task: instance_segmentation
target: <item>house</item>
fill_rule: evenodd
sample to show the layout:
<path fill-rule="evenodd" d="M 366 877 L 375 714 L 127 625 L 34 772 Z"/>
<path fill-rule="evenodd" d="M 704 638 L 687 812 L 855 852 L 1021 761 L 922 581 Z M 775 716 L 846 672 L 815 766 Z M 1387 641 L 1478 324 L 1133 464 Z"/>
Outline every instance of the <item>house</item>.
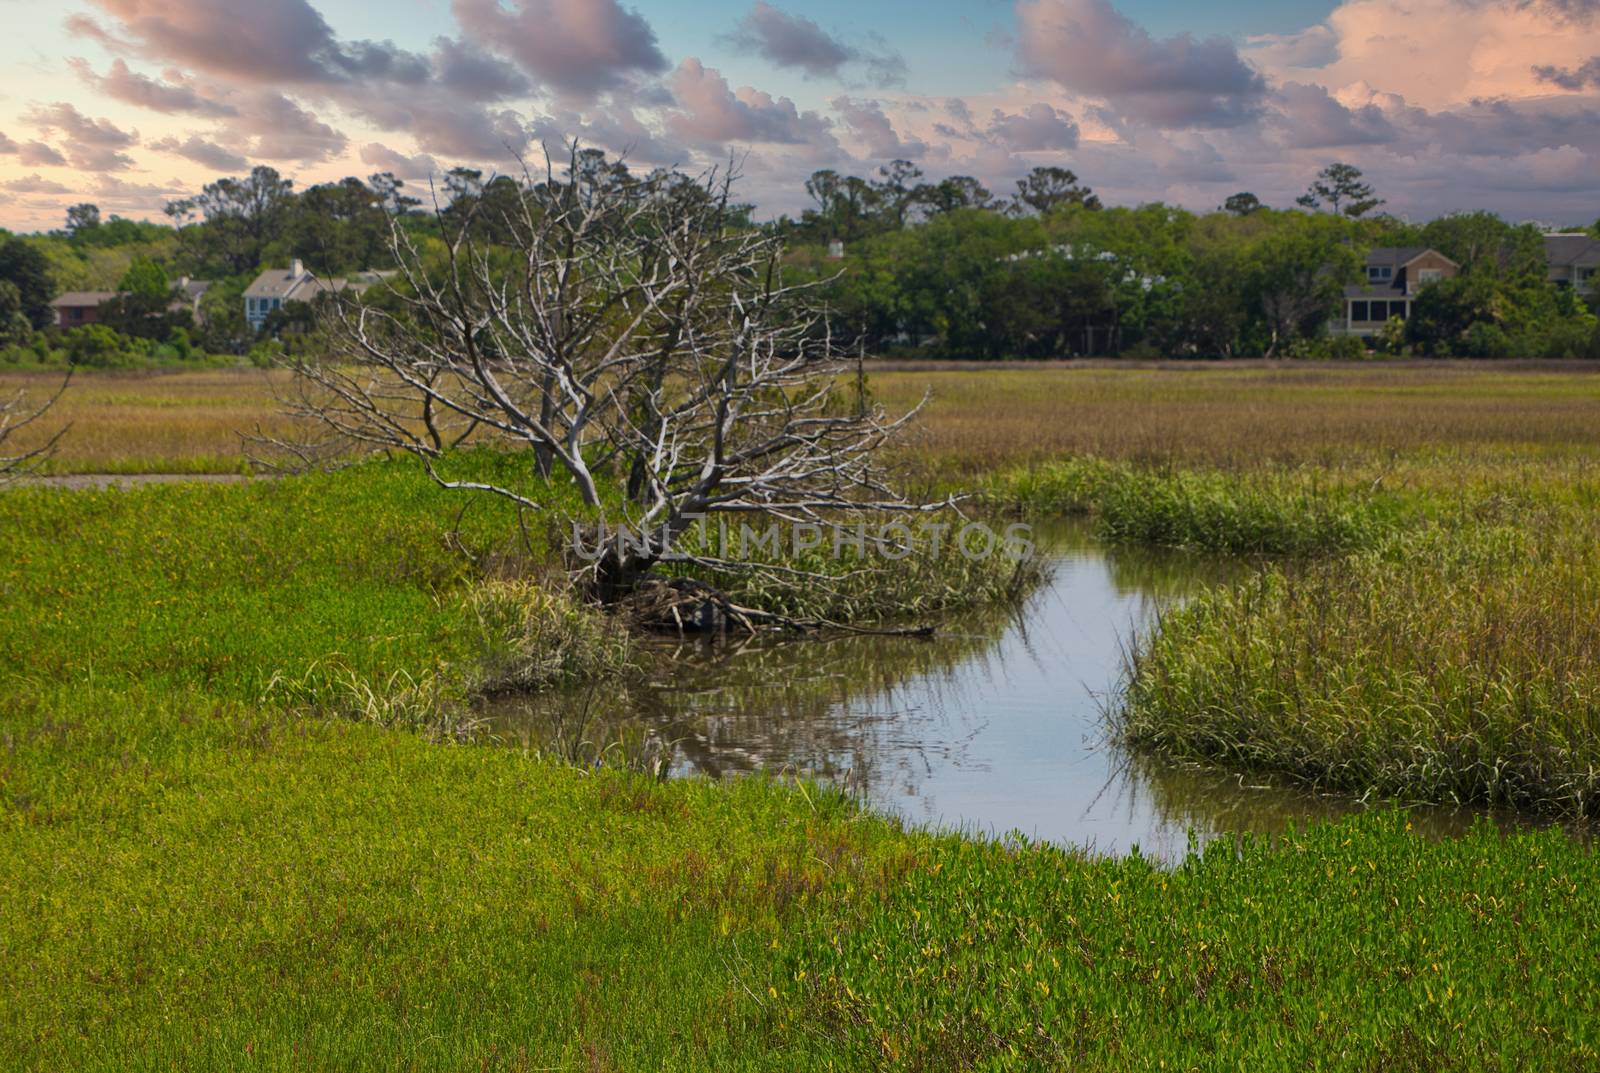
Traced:
<path fill-rule="evenodd" d="M 186 310 L 190 312 L 197 324 L 202 322 L 201 302 L 205 294 L 212 285 L 212 281 L 194 279 L 182 275 L 174 285 L 174 299 L 169 309 L 174 312 Z"/>
<path fill-rule="evenodd" d="M 1544 246 L 1549 280 L 1558 287 L 1570 287 L 1580 294 L 1587 296 L 1600 292 L 1600 240 L 1588 234 L 1580 233 L 1552 233 L 1544 236 Z"/>
<path fill-rule="evenodd" d="M 56 326 L 64 329 L 101 322 L 101 306 L 123 296 L 124 292 L 100 291 L 74 291 L 63 293 L 50 303 L 55 315 Z M 169 312 L 189 311 L 197 321 L 201 320 L 200 302 L 212 281 L 196 280 L 183 276 L 173 285 L 173 300 L 168 307 Z"/>
<path fill-rule="evenodd" d="M 310 302 L 323 294 L 351 290 L 359 292 L 394 273 L 363 272 L 343 279 L 321 279 L 305 268 L 301 260 L 296 258 L 287 269 L 270 269 L 262 271 L 244 292 L 246 318 L 253 330 L 259 331 L 271 313 L 289 301 Z"/>
<path fill-rule="evenodd" d="M 52 300 L 50 305 L 54 312 L 56 327 L 69 328 L 100 322 L 100 306 L 120 296 L 117 292 L 101 291 L 68 291 Z"/>
<path fill-rule="evenodd" d="M 1347 286 L 1344 293 L 1343 333 L 1363 337 L 1374 335 L 1392 318 L 1410 319 L 1414 296 L 1427 284 L 1456 276 L 1460 266 L 1436 250 L 1420 247 L 1379 247 L 1369 250 L 1364 264 L 1365 282 Z"/>

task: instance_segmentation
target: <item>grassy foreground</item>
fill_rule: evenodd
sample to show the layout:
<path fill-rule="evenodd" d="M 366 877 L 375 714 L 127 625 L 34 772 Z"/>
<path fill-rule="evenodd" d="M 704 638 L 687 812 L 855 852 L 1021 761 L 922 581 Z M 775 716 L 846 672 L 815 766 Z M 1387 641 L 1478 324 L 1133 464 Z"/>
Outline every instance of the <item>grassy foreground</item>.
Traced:
<path fill-rule="evenodd" d="M 400 467 L 376 466 L 327 478 L 100 493 L 13 489 L 0 500 L 0 1069 L 147 1069 L 1584 1069 L 1600 1064 L 1600 860 L 1559 829 L 1426 841 L 1395 815 L 1370 816 L 1268 842 L 1220 843 L 1173 871 L 1018 842 L 988 843 L 905 830 L 812 786 L 766 781 L 656 783 L 623 771 L 577 769 L 522 750 L 466 743 L 459 701 L 475 687 L 604 678 L 628 659 L 626 640 L 534 578 L 550 564 L 543 538 L 487 502 L 467 509 Z M 1205 762 L 1293 771 L 1270 751 L 1296 741 L 1323 764 L 1313 783 L 1368 763 L 1351 788 L 1389 771 L 1407 787 L 1433 747 L 1436 765 L 1461 758 L 1462 728 L 1498 755 L 1532 758 L 1491 784 L 1553 800 L 1551 740 L 1523 752 L 1525 726 L 1571 733 L 1561 747 L 1594 750 L 1589 722 L 1554 723 L 1591 694 L 1597 587 L 1582 555 L 1597 494 L 1586 464 L 1599 380 L 1518 381 L 1525 427 L 1473 424 L 1494 394 L 1477 379 L 1336 386 L 1317 451 L 1365 434 L 1339 425 L 1374 396 L 1397 444 L 1413 425 L 1436 430 L 1398 457 L 1375 449 L 1313 466 L 1289 419 L 1247 419 L 1235 385 L 1208 380 L 1158 388 L 1259 429 L 1257 462 L 1220 452 L 1152 461 L 1134 448 L 1011 477 L 1015 505 L 1095 511 L 1126 538 L 1323 555 L 1168 619 L 1140 674 L 1160 723 L 1243 744 L 1250 756 L 1158 743 Z M 1121 401 L 1152 389 L 1096 376 L 1053 397 L 1063 436 L 1118 433 Z M 942 477 L 1028 459 L 1021 423 L 987 456 L 953 438 L 930 458 Z M 1059 405 L 1100 392 L 1090 423 L 1069 426 Z"/>
<path fill-rule="evenodd" d="M 1160 872 L 1139 861 L 1088 860 L 1051 847 L 991 845 L 906 831 L 815 788 L 758 781 L 655 783 L 622 771 L 574 769 L 515 749 L 447 743 L 418 682 L 460 689 L 505 640 L 464 597 L 482 583 L 456 548 L 493 563 L 500 519 L 436 492 L 402 470 L 379 469 L 268 485 L 161 487 L 130 493 L 10 492 L 0 498 L 0 592 L 8 625 L 0 643 L 0 1066 L 33 1069 L 1035 1068 L 1056 1064 L 1155 1069 L 1216 1062 L 1278 1068 L 1432 1062 L 1480 1069 L 1594 1061 L 1600 1052 L 1588 935 L 1600 918 L 1595 856 L 1555 831 L 1429 844 L 1387 819 L 1353 823 Z M 545 650 L 594 653 L 579 629 L 540 635 Z M 604 666 L 556 660 L 576 674 L 604 673 Z"/>

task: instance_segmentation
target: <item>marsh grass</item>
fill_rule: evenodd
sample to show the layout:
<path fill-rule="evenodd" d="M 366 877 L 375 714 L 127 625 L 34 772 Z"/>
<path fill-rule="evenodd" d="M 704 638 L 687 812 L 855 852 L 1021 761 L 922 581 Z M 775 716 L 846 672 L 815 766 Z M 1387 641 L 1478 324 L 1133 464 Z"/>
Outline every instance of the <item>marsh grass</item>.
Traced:
<path fill-rule="evenodd" d="M 1435 529 L 1394 539 L 1375 551 L 1327 563 L 1272 569 L 1239 586 L 1214 589 L 1164 617 L 1158 630 L 1136 651 L 1117 725 L 1130 741 L 1170 757 L 1244 770 L 1268 770 L 1323 790 L 1419 801 L 1479 804 L 1591 818 L 1600 814 L 1600 573 L 1593 521 L 1548 512 L 1521 523 Z"/>
<path fill-rule="evenodd" d="M 1113 544 L 1185 547 L 1230 554 L 1325 555 L 1371 547 L 1385 537 L 1424 518 L 1428 502 L 1421 496 L 1404 497 L 1338 482 L 1312 469 L 1236 474 L 1212 470 L 1150 469 L 1090 458 L 1061 461 L 1006 471 L 990 481 L 984 496 L 994 506 L 1037 517 L 1087 515 L 1093 519 L 1101 539 Z"/>
<path fill-rule="evenodd" d="M 774 567 L 778 570 L 675 567 L 671 572 L 696 577 L 727 593 L 737 605 L 764 609 L 796 620 L 870 624 L 925 620 L 931 625 L 939 616 L 995 605 L 1012 605 L 1037 587 L 1045 574 L 1045 560 L 1025 546 L 1026 531 L 1012 534 L 1017 540 L 1008 542 L 1005 521 L 975 527 L 962 547 L 961 532 L 971 520 L 951 512 L 923 515 L 886 514 L 867 520 L 840 518 L 838 530 L 823 526 L 817 546 L 798 550 L 793 526 L 776 525 L 773 543 L 741 542 L 737 525 L 730 530 L 707 523 L 692 531 L 682 545 L 686 553 L 737 559 L 751 567 Z M 801 534 L 800 546 L 812 540 L 811 534 Z M 765 532 L 765 520 L 755 525 Z"/>
<path fill-rule="evenodd" d="M 1135 463 L 1244 471 L 1310 465 L 1332 470 L 1446 449 L 1471 458 L 1564 456 L 1600 448 L 1600 380 L 1587 365 L 1509 362 L 1427 362 L 1392 365 L 1241 364 L 1179 363 L 1156 368 L 1133 363 L 1012 366 L 948 364 L 910 368 L 892 363 L 869 364 L 872 396 L 894 411 L 909 408 L 931 391 L 931 402 L 913 435 L 900 446 L 901 459 L 919 474 L 967 486 L 1001 468 L 1085 455 Z M 53 419 L 35 431 L 46 437 L 70 421 L 74 431 L 53 463 L 57 472 L 239 472 L 249 463 L 239 434 L 258 425 L 289 433 L 272 399 L 286 382 L 284 373 L 241 369 L 170 372 L 81 371 Z M 0 390 L 39 386 L 60 374 L 0 371 Z"/>

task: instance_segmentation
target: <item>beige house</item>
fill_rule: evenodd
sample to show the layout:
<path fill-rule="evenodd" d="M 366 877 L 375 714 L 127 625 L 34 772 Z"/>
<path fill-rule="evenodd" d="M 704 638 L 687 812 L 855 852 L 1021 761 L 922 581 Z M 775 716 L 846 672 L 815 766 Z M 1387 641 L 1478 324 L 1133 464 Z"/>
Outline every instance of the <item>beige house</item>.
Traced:
<path fill-rule="evenodd" d="M 1570 287 L 1580 294 L 1587 296 L 1600 292 L 1600 240 L 1586 233 L 1549 233 L 1543 238 L 1550 282 L 1559 287 Z"/>
<path fill-rule="evenodd" d="M 1366 282 L 1345 287 L 1343 319 L 1333 327 L 1336 332 L 1363 337 L 1374 335 L 1392 318 L 1410 319 L 1413 301 L 1417 293 L 1426 285 L 1456 276 L 1460 266 L 1436 250 L 1420 247 L 1377 247 L 1368 252 L 1364 266 Z"/>

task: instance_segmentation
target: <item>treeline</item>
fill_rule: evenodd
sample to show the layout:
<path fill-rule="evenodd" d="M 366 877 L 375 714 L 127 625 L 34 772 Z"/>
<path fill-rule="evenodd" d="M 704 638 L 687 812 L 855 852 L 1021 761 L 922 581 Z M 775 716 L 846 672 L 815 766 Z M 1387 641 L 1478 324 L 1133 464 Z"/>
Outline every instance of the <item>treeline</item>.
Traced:
<path fill-rule="evenodd" d="M 1361 280 L 1364 255 L 1373 246 L 1431 246 L 1462 265 L 1461 276 L 1429 286 L 1416 298 L 1410 320 L 1392 322 L 1372 343 L 1385 352 L 1443 356 L 1600 357 L 1596 312 L 1575 293 L 1548 283 L 1541 231 L 1481 212 L 1453 215 L 1416 226 L 1381 213 L 1382 201 L 1356 168 L 1335 163 L 1318 174 L 1293 208 L 1274 209 L 1244 191 L 1205 215 L 1161 204 L 1111 208 L 1069 169 L 1039 166 L 1001 195 L 965 175 L 930 181 L 909 161 L 892 161 L 869 178 L 819 170 L 804 182 L 811 206 L 796 216 L 753 224 L 749 206 L 729 206 L 733 226 L 774 228 L 788 241 L 787 272 L 820 282 L 840 336 L 866 352 L 960 358 L 1053 358 L 1080 355 L 1177 356 L 1363 356 L 1367 345 L 1327 330 L 1341 314 L 1343 288 Z M 324 278 L 391 267 L 388 237 L 395 221 L 417 242 L 438 244 L 470 218 L 479 241 L 501 242 L 496 223 L 549 195 L 545 178 L 532 198 L 520 179 L 455 168 L 430 190 L 413 190 L 387 172 L 301 189 L 269 167 L 258 167 L 246 176 L 220 179 L 167 206 L 168 225 L 102 217 L 94 204 L 72 206 L 62 229 L 28 237 L 0 234 L 0 360 L 58 359 L 111 364 L 117 354 L 182 359 L 205 353 L 242 354 L 260 341 L 245 320 L 242 293 L 263 267 L 284 267 L 297 258 Z M 665 196 L 707 196 L 690 178 L 656 173 L 643 177 L 592 149 L 576 155 L 564 180 L 576 191 L 606 183 Z M 102 310 L 103 325 L 56 332 L 49 300 L 68 290 L 119 291 L 124 295 Z M 166 300 L 181 277 L 210 280 L 197 318 Z M 286 309 L 268 328 L 293 327 L 308 311 Z"/>
<path fill-rule="evenodd" d="M 806 184 L 814 204 L 796 219 L 782 219 L 796 267 L 832 281 L 827 292 L 841 322 L 870 353 L 910 352 L 948 358 L 1048 358 L 1080 355 L 1357 357 L 1367 354 L 1366 343 L 1327 330 L 1343 313 L 1343 288 L 1364 281 L 1363 261 L 1372 247 L 1432 247 L 1460 264 L 1460 276 L 1427 287 L 1415 300 L 1410 321 L 1392 321 L 1372 343 L 1379 351 L 1435 356 L 1600 357 L 1595 310 L 1576 293 L 1550 284 L 1541 229 L 1483 212 L 1450 215 L 1419 226 L 1376 211 L 1384 204 L 1356 168 L 1335 163 L 1318 174 L 1293 210 L 1271 209 L 1249 192 L 1237 193 L 1215 212 L 1202 215 L 1162 204 L 1110 209 L 1069 170 L 1038 167 L 1007 197 L 997 197 L 969 176 L 927 184 L 913 165 L 898 160 L 871 179 L 818 171 Z"/>

